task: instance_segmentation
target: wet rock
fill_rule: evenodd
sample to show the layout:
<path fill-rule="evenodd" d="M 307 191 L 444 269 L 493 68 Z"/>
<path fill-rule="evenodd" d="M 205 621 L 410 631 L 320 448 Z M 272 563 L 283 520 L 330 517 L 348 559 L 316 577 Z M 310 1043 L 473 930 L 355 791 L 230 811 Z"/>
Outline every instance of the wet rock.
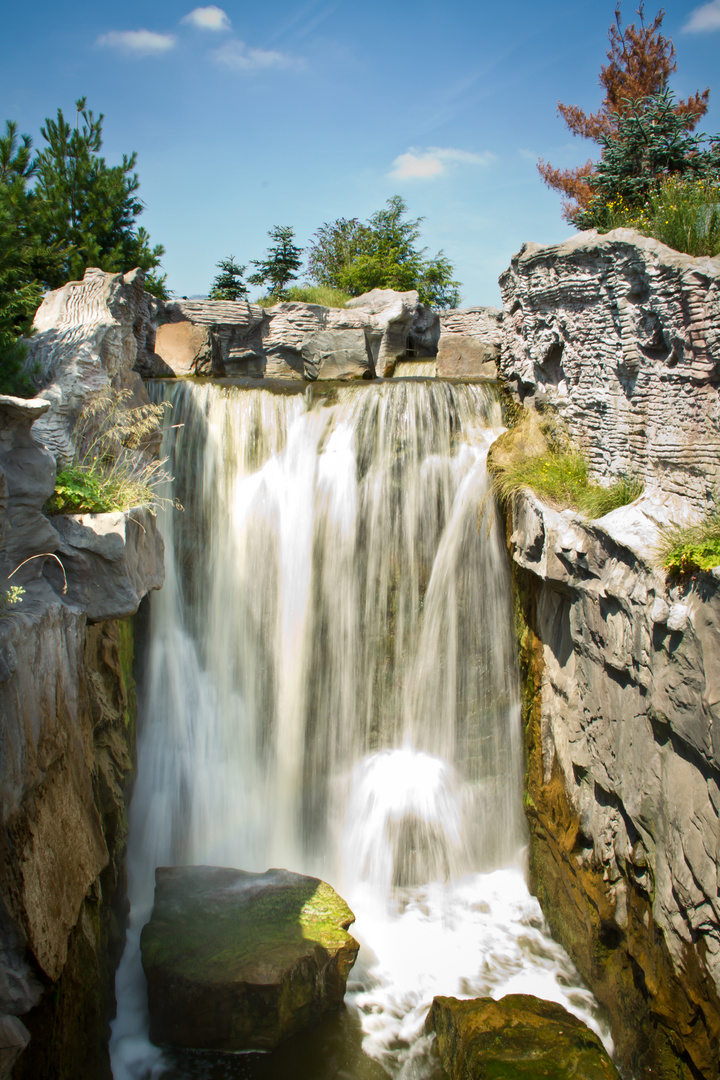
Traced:
<path fill-rule="evenodd" d="M 219 867 L 173 867 L 157 869 L 154 907 L 150 922 L 143 928 L 141 939 L 142 960 L 148 984 L 151 1040 L 161 1045 L 224 1050 L 268 1049 L 342 1005 L 347 978 L 360 946 L 347 932 L 355 916 L 331 887 L 318 879 L 275 869 L 260 875 Z"/>
<path fill-rule="evenodd" d="M 365 334 L 362 328 L 319 331 L 309 336 L 302 345 L 302 353 L 306 377 L 318 379 L 348 379 L 370 377 L 372 370 Z"/>
<path fill-rule="evenodd" d="M 527 995 L 508 995 L 498 1001 L 491 998 L 463 1000 L 447 997 L 434 998 L 427 1021 L 427 1029 L 435 1031 L 440 1058 L 445 1072 L 451 1080 L 494 1080 L 498 1077 L 511 1077 L 515 1080 L 578 1080 L 619 1080 L 619 1075 L 598 1037 L 583 1023 L 558 1004 Z"/>

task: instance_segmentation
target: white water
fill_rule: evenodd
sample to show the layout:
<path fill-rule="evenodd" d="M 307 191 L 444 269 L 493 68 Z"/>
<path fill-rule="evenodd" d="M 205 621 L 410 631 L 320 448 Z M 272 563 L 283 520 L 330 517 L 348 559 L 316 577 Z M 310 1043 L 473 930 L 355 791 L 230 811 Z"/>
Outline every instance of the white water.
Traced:
<path fill-rule="evenodd" d="M 130 815 L 129 863 L 131 924 L 117 983 L 118 1011 L 110 1047 L 115 1080 L 174 1075 L 149 1040 L 138 936 L 151 911 L 155 866 L 182 863 L 229 865 L 255 872 L 277 865 L 324 877 L 346 897 L 358 918 L 353 931 L 363 944 L 346 1000 L 362 1026 L 363 1050 L 392 1076 L 419 1077 L 432 1073 L 421 1026 L 433 996 L 529 992 L 561 1001 L 597 1028 L 592 1002 L 562 950 L 548 936 L 520 869 L 524 836 L 521 806 L 522 754 L 506 558 L 487 488 L 484 458 L 501 419 L 491 391 L 483 387 L 399 382 L 337 389 L 326 399 L 180 382 L 168 390 L 180 430 L 168 447 L 176 480 L 173 494 L 186 508 L 165 515 L 167 584 L 152 598 L 150 643 L 139 733 L 139 769 Z"/>

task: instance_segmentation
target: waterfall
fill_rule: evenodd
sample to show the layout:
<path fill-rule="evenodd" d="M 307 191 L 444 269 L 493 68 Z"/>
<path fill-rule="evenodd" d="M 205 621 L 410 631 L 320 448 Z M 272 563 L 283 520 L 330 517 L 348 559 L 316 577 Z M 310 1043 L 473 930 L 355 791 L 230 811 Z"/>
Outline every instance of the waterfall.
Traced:
<path fill-rule="evenodd" d="M 185 863 L 227 865 L 255 872 L 278 866 L 322 876 L 346 897 L 358 916 L 355 930 L 362 946 L 347 999 L 360 1026 L 364 1058 L 379 1062 L 380 1075 L 426 1076 L 422 1020 L 433 993 L 471 995 L 523 989 L 560 1000 L 598 1028 L 591 1000 L 561 949 L 549 939 L 523 880 L 522 747 L 507 560 L 486 477 L 485 455 L 502 422 L 496 397 L 488 386 L 400 380 L 284 393 L 186 381 L 156 387 L 173 405 L 165 452 L 174 478 L 161 524 L 166 543 L 166 585 L 152 599 L 149 651 L 139 719 L 138 776 L 130 814 L 129 871 L 131 926 L 117 982 L 118 1014 L 110 1046 L 115 1080 L 164 1075 L 166 1059 L 149 1043 L 138 935 L 151 910 L 155 866 Z"/>

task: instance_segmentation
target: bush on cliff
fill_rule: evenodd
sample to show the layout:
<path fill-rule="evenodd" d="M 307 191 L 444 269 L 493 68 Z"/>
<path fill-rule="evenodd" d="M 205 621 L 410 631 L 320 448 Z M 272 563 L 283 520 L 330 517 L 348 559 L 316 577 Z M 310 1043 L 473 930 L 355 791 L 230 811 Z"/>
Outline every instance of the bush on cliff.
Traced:
<path fill-rule="evenodd" d="M 658 555 L 662 565 L 672 576 L 682 576 L 701 570 L 708 570 L 720 565 L 720 508 L 713 511 L 701 521 L 693 525 L 676 526 L 666 530 L 658 549 Z"/>
<path fill-rule="evenodd" d="M 127 408 L 132 395 L 128 390 L 118 391 L 108 387 L 92 398 L 81 412 L 75 430 L 77 452 L 74 461 L 58 471 L 54 493 L 44 508 L 47 514 L 72 513 L 97 513 L 126 510 L 141 505 L 156 507 L 163 501 L 160 488 L 169 477 L 163 466 L 164 462 L 140 452 L 158 438 L 160 422 L 164 416 L 168 403 Z"/>
<path fill-rule="evenodd" d="M 527 410 L 517 425 L 498 439 L 493 445 L 488 456 L 488 467 L 493 477 L 493 485 L 501 502 L 506 505 L 515 493 L 528 488 L 544 501 L 561 509 L 572 508 L 593 520 L 637 499 L 643 490 L 642 482 L 622 475 L 607 486 L 594 483 L 589 478 L 587 461 L 572 445 L 556 422 L 548 418 L 539 418 L 536 413 Z"/>

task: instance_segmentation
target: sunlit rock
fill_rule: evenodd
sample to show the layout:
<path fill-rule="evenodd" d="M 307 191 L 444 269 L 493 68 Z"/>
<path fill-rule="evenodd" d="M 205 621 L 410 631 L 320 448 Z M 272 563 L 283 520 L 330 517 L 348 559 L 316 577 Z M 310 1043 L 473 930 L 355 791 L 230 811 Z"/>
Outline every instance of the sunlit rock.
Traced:
<path fill-rule="evenodd" d="M 466 1000 L 444 997 L 435 997 L 428 1016 L 427 1029 L 436 1033 L 439 1055 L 445 1074 L 452 1080 L 490 1080 L 497 1077 L 511 1077 L 515 1080 L 577 1080 L 618 1080 L 619 1075 L 598 1037 L 583 1022 L 556 1003 L 521 994 L 511 994 L 496 1001 L 490 997 Z"/>
<path fill-rule="evenodd" d="M 275 869 L 259 875 L 223 867 L 192 866 L 156 869 L 155 904 L 150 922 L 143 929 L 141 941 L 143 967 L 147 978 L 152 1040 L 161 1045 L 224 1050 L 269 1049 L 342 1005 L 346 983 L 360 946 L 347 932 L 355 917 L 331 887 L 318 879 Z"/>

